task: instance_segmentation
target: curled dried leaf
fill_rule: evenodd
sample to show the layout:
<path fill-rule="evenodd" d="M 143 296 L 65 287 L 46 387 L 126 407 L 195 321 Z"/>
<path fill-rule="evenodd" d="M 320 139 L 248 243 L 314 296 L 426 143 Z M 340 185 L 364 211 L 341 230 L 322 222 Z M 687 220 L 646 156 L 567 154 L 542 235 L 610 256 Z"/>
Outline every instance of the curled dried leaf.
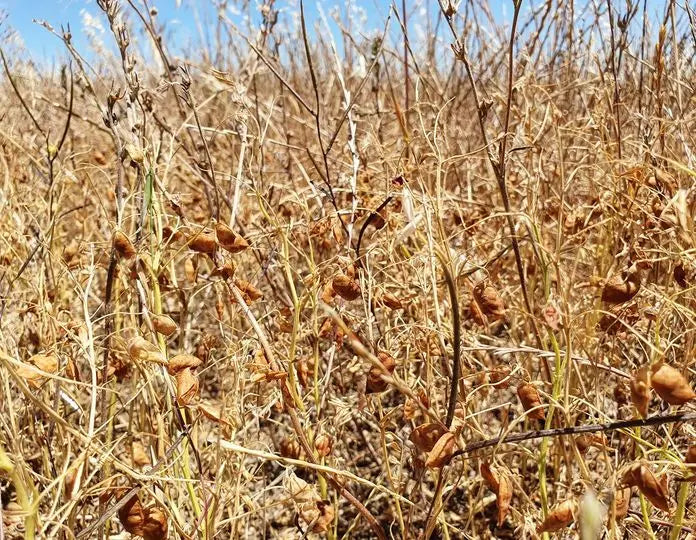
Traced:
<path fill-rule="evenodd" d="M 176 374 L 176 379 L 177 401 L 179 405 L 186 406 L 190 404 L 196 397 L 199 391 L 199 380 L 196 374 L 189 368 L 185 368 Z"/>
<path fill-rule="evenodd" d="M 631 401 L 642 417 L 647 417 L 650 399 L 651 380 L 649 366 L 645 365 L 636 371 L 631 379 L 630 384 Z"/>
<path fill-rule="evenodd" d="M 572 523 L 576 509 L 576 502 L 571 498 L 556 505 L 550 509 L 546 518 L 537 528 L 537 533 L 548 532 L 554 532 L 566 527 Z"/>
<path fill-rule="evenodd" d="M 543 408 L 539 408 L 542 404 L 539 393 L 535 386 L 530 383 L 524 383 L 518 386 L 517 391 L 518 396 L 524 408 L 524 410 L 529 412 L 528 418 L 542 420 L 546 417 Z"/>
<path fill-rule="evenodd" d="M 696 395 L 685 377 L 676 369 L 666 364 L 662 364 L 659 368 L 653 371 L 651 378 L 651 385 L 662 399 L 671 405 L 682 405 L 696 398 Z"/>
<path fill-rule="evenodd" d="M 503 467 L 492 467 L 487 463 L 481 463 L 480 470 L 483 477 L 487 485 L 496 495 L 496 499 L 498 510 L 498 526 L 502 526 L 509 510 L 513 492 L 513 486 L 511 476 L 508 470 Z"/>
<path fill-rule="evenodd" d="M 213 421 L 225 425 L 232 425 L 225 417 L 222 412 L 221 407 L 213 405 L 209 403 L 202 402 L 197 405 L 199 410 L 204 416 Z"/>
<path fill-rule="evenodd" d="M 457 449 L 457 438 L 455 433 L 447 431 L 440 437 L 428 454 L 425 464 L 427 468 L 440 468 L 445 466 L 449 463 Z"/>
<path fill-rule="evenodd" d="M 430 452 L 434 447 L 437 442 L 448 430 L 440 423 L 433 422 L 419 425 L 410 434 L 409 439 L 416 447 L 420 451 L 426 453 Z"/>
<path fill-rule="evenodd" d="M 153 328 L 154 327 L 156 331 L 166 336 L 170 336 L 176 331 L 178 327 L 175 321 L 170 317 L 166 315 L 156 315 L 152 317 Z"/>
<path fill-rule="evenodd" d="M 667 488 L 667 476 L 663 475 L 659 480 L 652 471 L 648 463 L 642 461 L 631 464 L 625 471 L 622 478 L 622 483 L 626 486 L 636 486 L 643 495 L 656 507 L 664 511 L 669 511 L 669 500 Z"/>
<path fill-rule="evenodd" d="M 247 281 L 242 279 L 235 279 L 234 282 L 235 286 L 240 290 L 245 301 L 245 302 L 250 303 L 260 299 L 264 296 L 263 292 Z"/>
<path fill-rule="evenodd" d="M 343 274 L 339 274 L 333 278 L 331 285 L 334 291 L 345 300 L 350 301 L 354 300 L 360 297 L 361 291 L 359 284 L 354 278 Z"/>

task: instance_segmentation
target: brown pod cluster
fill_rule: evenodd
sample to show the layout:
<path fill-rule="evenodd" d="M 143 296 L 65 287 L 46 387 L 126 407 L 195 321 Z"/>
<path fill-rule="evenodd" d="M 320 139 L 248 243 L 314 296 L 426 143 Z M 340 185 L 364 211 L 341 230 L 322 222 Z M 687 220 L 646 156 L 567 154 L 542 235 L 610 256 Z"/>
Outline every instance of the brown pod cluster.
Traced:
<path fill-rule="evenodd" d="M 131 534 L 137 536 L 142 536 L 144 540 L 163 540 L 167 538 L 168 530 L 168 523 L 166 514 L 161 507 L 155 506 L 144 508 L 137 495 L 129 500 L 126 504 L 119 509 L 118 514 L 119 520 L 126 531 Z"/>
<path fill-rule="evenodd" d="M 352 277 L 344 274 L 338 274 L 333 279 L 331 284 L 334 291 L 345 300 L 350 301 L 357 299 L 361 294 L 360 284 Z"/>
<path fill-rule="evenodd" d="M 378 357 L 384 369 L 374 366 L 368 371 L 366 386 L 366 393 L 376 393 L 385 391 L 388 386 L 387 382 L 383 380 L 382 375 L 384 375 L 386 370 L 389 374 L 393 373 L 396 367 L 396 360 L 389 354 L 383 351 L 379 351 Z"/>
<path fill-rule="evenodd" d="M 663 475 L 659 480 L 652 471 L 648 463 L 642 461 L 631 464 L 625 471 L 622 478 L 622 484 L 629 487 L 636 486 L 643 495 L 656 507 L 664 511 L 669 511 L 669 501 L 667 485 L 667 476 Z"/>
<path fill-rule="evenodd" d="M 543 420 L 546 417 L 543 408 L 535 408 L 541 406 L 542 404 L 539 393 L 535 386 L 530 383 L 523 383 L 517 387 L 517 393 L 525 411 L 532 411 L 527 415 L 531 419 Z"/>
<path fill-rule="evenodd" d="M 480 470 L 483 477 L 489 488 L 495 493 L 498 510 L 498 527 L 502 526 L 509 511 L 511 501 L 513 493 L 513 486 L 509 471 L 503 467 L 492 467 L 487 463 L 481 463 Z"/>
<path fill-rule="evenodd" d="M 248 248 L 249 246 L 248 242 L 240 235 L 236 234 L 229 226 L 222 222 L 217 222 L 215 226 L 215 231 L 218 242 L 226 250 L 233 254 L 238 253 Z"/>

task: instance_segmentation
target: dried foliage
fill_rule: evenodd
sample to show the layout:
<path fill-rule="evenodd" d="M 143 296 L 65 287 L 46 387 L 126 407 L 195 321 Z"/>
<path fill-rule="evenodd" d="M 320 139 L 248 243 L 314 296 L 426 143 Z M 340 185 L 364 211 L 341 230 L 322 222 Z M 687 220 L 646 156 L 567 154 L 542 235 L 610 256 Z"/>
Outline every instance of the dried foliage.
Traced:
<path fill-rule="evenodd" d="M 505 21 L 484 1 L 383 4 L 386 28 L 367 29 L 355 4 L 327 15 L 278 3 L 210 2 L 211 21 L 200 20 L 206 45 L 188 47 L 151 1 L 97 0 L 90 33 L 77 39 L 67 25 L 37 24 L 58 47 L 56 68 L 34 60 L 10 39 L 3 40 L 0 104 L 0 536 L 7 538 L 377 538 L 532 538 L 547 532 L 550 537 L 671 538 L 693 534 L 695 465 L 696 171 L 696 15 L 688 2 L 595 1 L 507 2 L 515 18 Z"/>

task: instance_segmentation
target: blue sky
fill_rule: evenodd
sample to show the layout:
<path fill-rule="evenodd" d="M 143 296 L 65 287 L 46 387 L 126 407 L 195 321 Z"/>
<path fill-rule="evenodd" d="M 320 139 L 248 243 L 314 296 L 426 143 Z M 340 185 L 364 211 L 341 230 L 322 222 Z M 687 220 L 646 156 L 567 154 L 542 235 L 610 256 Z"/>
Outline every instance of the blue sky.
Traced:
<path fill-rule="evenodd" d="M 33 23 L 31 19 L 44 19 L 58 30 L 61 24 L 70 24 L 76 47 L 82 52 L 86 52 L 88 41 L 85 30 L 85 18 L 91 17 L 106 27 L 105 18 L 96 5 L 95 0 L 0 0 L 0 9 L 8 16 L 3 26 L 9 25 L 18 32 L 27 50 L 35 60 L 54 60 L 61 50 L 60 42 L 43 28 Z M 212 2 L 208 0 L 149 0 L 149 5 L 157 7 L 160 21 L 165 22 L 171 36 L 176 36 L 176 42 L 186 45 L 200 37 L 197 21 L 202 21 L 201 27 L 210 29 L 213 25 L 203 21 L 215 22 L 216 17 Z M 352 5 L 362 8 L 365 14 L 367 28 L 381 29 L 388 10 L 390 0 L 349 0 Z M 308 17 L 316 18 L 318 4 L 327 14 L 338 5 L 345 11 L 346 0 L 339 2 L 328 0 L 305 0 Z M 512 0 L 490 0 L 489 4 L 494 15 L 501 23 L 509 18 L 512 11 Z M 299 0 L 277 0 L 275 5 L 285 12 L 296 9 Z M 666 0 L 647 0 L 653 15 L 663 10 Z M 240 23 L 244 15 L 228 10 L 228 16 Z M 524 0 L 524 6 L 537 5 L 545 0 Z M 251 0 L 252 8 L 257 16 L 257 2 Z M 431 10 L 438 8 L 436 0 L 431 0 Z M 411 17 L 411 23 L 418 23 L 418 15 Z M 619 0 L 614 4 L 622 7 L 623 1 Z M 414 0 L 407 0 L 407 5 L 414 5 Z M 105 36 L 105 41 L 112 43 L 110 36 Z M 397 5 L 401 7 L 401 0 L 396 0 Z M 576 6 L 584 0 L 576 0 Z M 595 0 L 603 4 L 605 0 Z M 137 5 L 143 0 L 136 0 Z"/>

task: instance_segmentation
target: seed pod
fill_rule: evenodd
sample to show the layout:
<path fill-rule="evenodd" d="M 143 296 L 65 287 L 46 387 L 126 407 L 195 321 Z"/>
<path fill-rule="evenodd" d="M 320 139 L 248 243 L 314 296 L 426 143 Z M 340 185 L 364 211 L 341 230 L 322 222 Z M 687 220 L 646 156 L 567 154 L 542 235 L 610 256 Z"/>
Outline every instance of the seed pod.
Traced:
<path fill-rule="evenodd" d="M 133 361 L 140 361 L 156 363 L 166 365 L 167 363 L 158 346 L 148 341 L 140 336 L 136 336 L 128 342 L 128 351 L 130 356 Z"/>
<path fill-rule="evenodd" d="M 666 364 L 662 364 L 657 370 L 653 371 L 651 378 L 651 385 L 662 399 L 671 405 L 682 405 L 696 398 L 696 395 L 686 379 L 678 370 Z"/>
<path fill-rule="evenodd" d="M 118 514 L 119 520 L 126 531 L 133 535 L 143 536 L 144 531 L 143 527 L 145 522 L 145 511 L 139 499 L 138 495 L 135 495 L 119 509 Z"/>
<path fill-rule="evenodd" d="M 517 387 L 517 393 L 523 406 L 525 411 L 529 411 L 542 405 L 539 393 L 535 386 L 530 383 L 523 383 Z M 529 413 L 528 418 L 542 420 L 546 417 L 543 408 L 538 408 Z"/>
<path fill-rule="evenodd" d="M 482 282 L 475 287 L 473 293 L 474 298 L 483 315 L 493 320 L 503 320 L 505 317 L 505 305 L 495 288 Z"/>
<path fill-rule="evenodd" d="M 650 394 L 651 380 L 649 366 L 646 364 L 635 372 L 630 382 L 631 400 L 637 410 L 642 417 L 647 417 L 650 399 Z"/>
<path fill-rule="evenodd" d="M 378 298 L 378 303 L 392 310 L 398 310 L 403 308 L 402 304 L 398 297 L 393 294 L 383 291 Z"/>
<path fill-rule="evenodd" d="M 667 487 L 667 476 L 663 475 L 659 480 L 654 474 L 646 462 L 641 461 L 631 464 L 625 471 L 622 478 L 622 483 L 627 486 L 636 486 L 645 497 L 656 507 L 664 511 L 669 511 L 669 503 Z"/>
<path fill-rule="evenodd" d="M 691 445 L 688 449 L 686 454 L 685 461 L 686 463 L 691 464 L 696 464 L 696 445 Z"/>
<path fill-rule="evenodd" d="M 556 505 L 550 509 L 546 518 L 537 528 L 537 533 L 550 532 L 557 531 L 568 526 L 574 519 L 574 515 L 576 508 L 576 504 L 573 499 L 569 499 Z"/>
<path fill-rule="evenodd" d="M 235 286 L 240 290 L 245 301 L 245 302 L 250 303 L 263 298 L 264 294 L 261 290 L 257 288 L 249 282 L 245 280 L 239 279 L 235 279 L 234 282 Z"/>
<path fill-rule="evenodd" d="M 428 454 L 425 464 L 427 468 L 441 468 L 447 465 L 450 461 L 457 448 L 456 434 L 447 430 L 438 440 Z"/>
<path fill-rule="evenodd" d="M 285 438 L 280 442 L 279 447 L 280 455 L 287 458 L 294 459 L 299 459 L 302 452 L 302 448 L 297 440 L 293 438 Z"/>
<path fill-rule="evenodd" d="M 232 425 L 224 416 L 220 407 L 207 403 L 202 402 L 198 404 L 198 410 L 207 418 L 215 422 L 225 425 Z"/>
<path fill-rule="evenodd" d="M 228 226 L 222 222 L 217 222 L 215 226 L 215 231 L 218 241 L 223 248 L 234 254 L 242 251 L 249 247 L 248 243 L 242 236 L 237 234 Z"/>
<path fill-rule="evenodd" d="M 636 265 L 633 265 L 626 273 L 625 277 L 619 274 L 607 280 L 603 288 L 601 298 L 603 302 L 614 304 L 620 304 L 630 301 L 640 290 L 642 278 L 642 273 Z"/>
<path fill-rule="evenodd" d="M 166 540 L 168 533 L 168 524 L 166 514 L 163 508 L 156 506 L 148 508 L 145 512 L 145 520 L 142 529 L 142 535 L 144 540 Z"/>
<path fill-rule="evenodd" d="M 336 297 L 336 293 L 332 287 L 331 283 L 327 283 L 323 290 L 321 297 L 322 301 L 327 304 L 331 304 Z"/>
<path fill-rule="evenodd" d="M 150 458 L 143 444 L 139 442 L 135 441 L 132 446 L 131 456 L 133 464 L 140 467 L 152 464 Z"/>
<path fill-rule="evenodd" d="M 116 230 L 113 235 L 113 247 L 121 257 L 125 259 L 129 259 L 136 255 L 136 250 L 129 238 L 120 230 Z"/>
<path fill-rule="evenodd" d="M 620 521 L 627 515 L 630 503 L 632 489 L 630 487 L 619 488 L 614 495 L 613 514 L 615 521 Z"/>
<path fill-rule="evenodd" d="M 509 387 L 509 381 L 510 369 L 506 367 L 501 367 L 492 369 L 488 373 L 489 379 L 491 386 L 497 389 L 504 389 Z"/>
<path fill-rule="evenodd" d="M 190 404 L 196 397 L 199 391 L 199 381 L 197 375 L 189 368 L 185 368 L 177 373 L 176 377 L 177 397 L 177 401 L 179 405 L 186 406 Z"/>
<path fill-rule="evenodd" d="M 509 472 L 504 467 L 492 467 L 486 463 L 481 463 L 480 470 L 483 477 L 489 488 L 496 494 L 496 498 L 498 510 L 498 527 L 502 526 L 506 516 L 509 511 L 511 498 L 513 493 L 513 487 Z"/>
<path fill-rule="evenodd" d="M 331 453 L 333 444 L 332 439 L 326 434 L 319 434 L 315 440 L 314 444 L 318 454 L 323 457 L 327 456 Z"/>
<path fill-rule="evenodd" d="M 376 393 L 385 391 L 387 388 L 387 382 L 383 380 L 382 376 L 385 371 L 375 366 L 373 366 L 368 373 L 366 387 L 366 393 Z M 378 354 L 378 358 L 388 373 L 391 374 L 394 372 L 396 365 L 396 360 L 391 355 L 381 350 Z"/>
<path fill-rule="evenodd" d="M 360 296 L 361 292 L 360 286 L 356 280 L 343 274 L 338 274 L 332 281 L 332 288 L 337 294 L 346 300 L 351 301 L 356 299 Z"/>
<path fill-rule="evenodd" d="M 420 451 L 426 453 L 430 452 L 434 447 L 437 442 L 443 435 L 447 433 L 447 429 L 442 424 L 433 422 L 419 425 L 410 434 L 409 439 L 416 447 Z"/>
<path fill-rule="evenodd" d="M 175 376 L 180 372 L 186 369 L 194 370 L 202 364 L 202 360 L 195 356 L 187 354 L 181 354 L 170 358 L 167 368 L 170 375 Z"/>
<path fill-rule="evenodd" d="M 154 327 L 156 331 L 166 336 L 170 336 L 177 330 L 178 326 L 173 319 L 166 315 L 156 315 L 152 317 L 153 328 Z"/>
<path fill-rule="evenodd" d="M 210 232 L 203 230 L 199 230 L 188 237 L 188 245 L 191 250 L 203 253 L 210 254 L 214 253 L 217 245 L 214 235 Z"/>
<path fill-rule="evenodd" d="M 613 449 L 607 446 L 608 442 L 606 436 L 602 434 L 588 434 L 586 435 L 579 435 L 574 439 L 580 453 L 584 454 L 591 446 L 599 449 L 606 449 L 613 452 Z"/>
<path fill-rule="evenodd" d="M 185 258 L 184 267 L 185 275 L 186 279 L 190 284 L 194 284 L 197 280 L 197 265 L 191 257 Z"/>
<path fill-rule="evenodd" d="M 162 237 L 165 242 L 174 241 L 180 241 L 183 237 L 182 231 L 178 229 L 174 230 L 171 226 L 167 225 L 162 228 Z"/>

